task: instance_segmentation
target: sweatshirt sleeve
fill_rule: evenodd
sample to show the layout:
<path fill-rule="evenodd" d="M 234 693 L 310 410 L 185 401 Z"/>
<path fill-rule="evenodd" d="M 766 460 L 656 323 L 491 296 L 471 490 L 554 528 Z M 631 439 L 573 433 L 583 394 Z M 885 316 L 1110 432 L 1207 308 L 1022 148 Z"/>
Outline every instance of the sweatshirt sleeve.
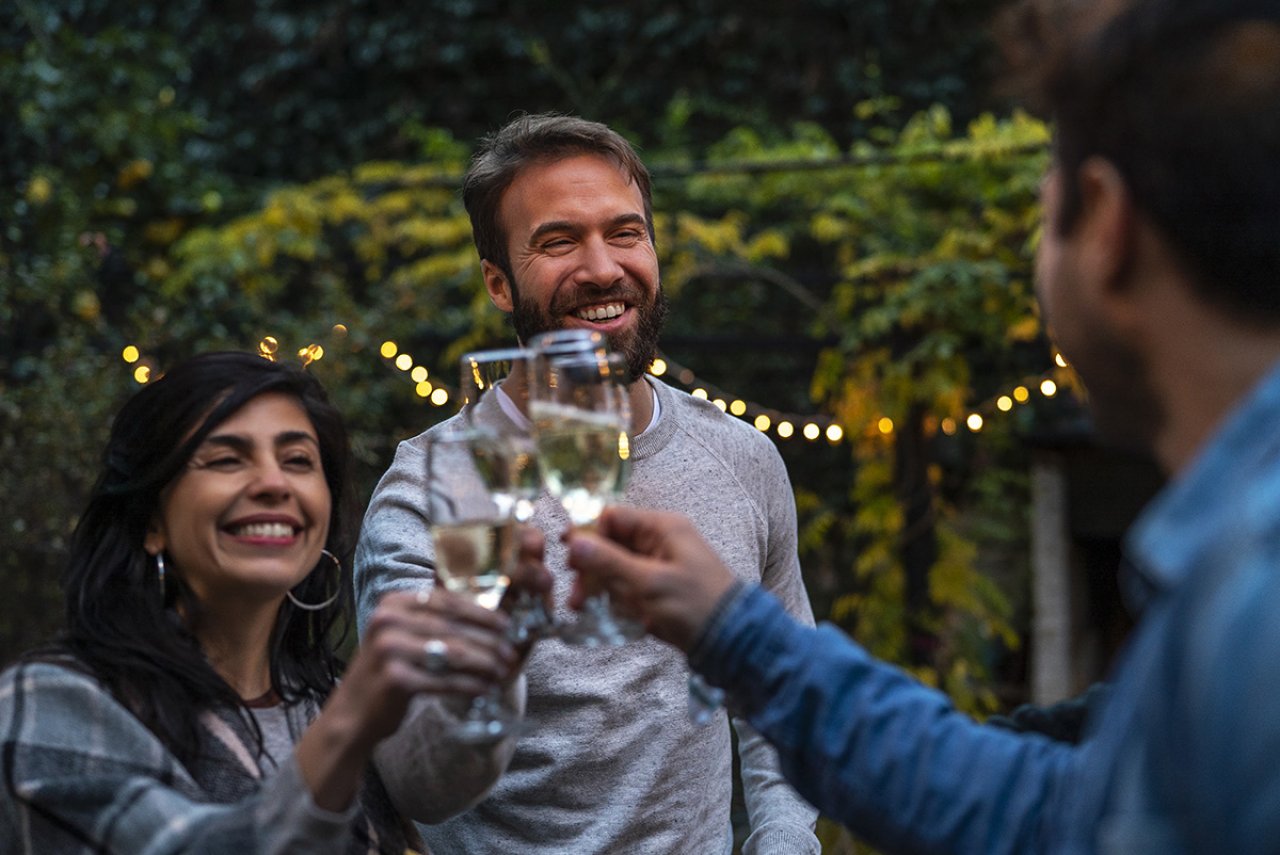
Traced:
<path fill-rule="evenodd" d="M 775 750 L 744 718 L 735 716 L 732 720 L 737 735 L 744 798 L 752 830 L 743 847 L 744 855 L 820 853 L 820 845 L 813 832 L 818 812 L 795 792 L 783 776 Z M 798 559 L 795 504 L 785 467 L 771 443 L 765 443 L 757 494 L 766 523 L 765 563 L 761 570 L 761 586 L 775 596 L 789 615 L 801 624 L 813 626 L 813 618 Z"/>
<path fill-rule="evenodd" d="M 714 684 L 725 688 L 749 720 L 777 749 L 786 778 L 812 803 L 878 848 L 921 853 L 1018 853 L 1038 850 L 1046 814 L 1070 769 L 1074 748 L 1034 734 L 1018 734 L 981 725 L 954 709 L 944 694 L 923 686 L 896 668 L 876 660 L 831 625 L 811 629 L 788 615 L 777 599 L 758 587 L 734 600 L 692 652 L 690 663 Z"/>
<path fill-rule="evenodd" d="M 177 760 L 144 725 L 87 675 L 48 663 L 14 667 L 0 679 L 0 735 L 3 739 L 3 788 L 0 802 L 0 851 L 18 853 L 192 853 L 251 855 L 297 851 L 296 843 L 305 842 L 309 853 L 345 853 L 351 839 L 348 829 L 356 810 L 333 814 L 316 807 L 293 762 L 283 764 L 279 772 L 254 794 L 232 803 L 211 803 Z"/>
<path fill-rule="evenodd" d="M 514 737 L 489 745 L 466 745 L 448 736 L 465 712 L 468 701 L 458 698 L 419 698 L 395 734 L 382 742 L 375 751 L 375 764 L 393 802 L 401 812 L 422 823 L 438 823 L 469 808 L 485 796 L 504 771 L 515 749 Z M 361 635 L 377 601 L 388 592 L 435 584 L 433 553 L 423 498 L 425 487 L 425 454 L 412 440 L 400 443 L 391 466 L 377 485 L 366 514 L 356 552 L 354 572 L 358 619 Z M 514 681 L 504 702 L 517 711 L 523 710 L 524 678 Z"/>

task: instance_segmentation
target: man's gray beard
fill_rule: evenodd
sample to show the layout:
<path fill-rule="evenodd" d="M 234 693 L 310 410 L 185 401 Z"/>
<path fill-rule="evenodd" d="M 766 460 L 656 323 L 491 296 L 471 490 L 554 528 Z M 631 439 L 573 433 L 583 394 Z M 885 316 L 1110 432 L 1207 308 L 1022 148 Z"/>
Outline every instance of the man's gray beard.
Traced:
<path fill-rule="evenodd" d="M 610 349 L 623 355 L 628 367 L 628 383 L 634 382 L 644 375 L 657 354 L 657 344 L 669 307 L 665 293 L 659 284 L 654 301 L 636 309 L 639 316 L 634 332 L 625 341 L 619 342 L 613 336 L 608 337 Z M 511 317 L 517 337 L 522 344 L 527 344 L 533 336 L 559 328 L 550 315 L 539 308 L 522 302 L 519 296 L 519 288 L 512 276 L 508 272 L 508 281 L 511 285 L 512 310 Z"/>

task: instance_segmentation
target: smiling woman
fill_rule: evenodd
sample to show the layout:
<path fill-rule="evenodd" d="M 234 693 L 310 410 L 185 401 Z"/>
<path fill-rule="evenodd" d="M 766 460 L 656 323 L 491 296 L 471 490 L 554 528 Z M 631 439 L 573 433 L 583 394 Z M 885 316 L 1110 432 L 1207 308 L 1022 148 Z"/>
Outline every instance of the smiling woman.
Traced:
<path fill-rule="evenodd" d="M 305 409 L 294 396 L 270 391 L 248 402 L 196 447 L 185 471 L 164 491 L 158 515 L 147 534 L 144 548 L 153 557 L 167 552 L 206 611 L 238 610 L 243 616 L 259 609 L 270 626 L 281 595 L 306 579 L 327 541 L 332 503 L 318 438 Z"/>
<path fill-rule="evenodd" d="M 304 371 L 240 352 L 197 356 L 139 392 L 122 408 L 113 425 L 100 476 L 75 533 L 65 576 L 67 629 L 59 643 L 31 653 L 0 677 L 0 772 L 0 852 L 250 852 L 401 853 L 419 844 L 416 832 L 393 808 L 368 760 L 378 742 L 396 729 L 414 697 L 425 694 L 477 695 L 512 677 L 517 658 L 506 638 L 507 618 L 444 591 L 408 590 L 388 594 L 377 606 L 362 645 L 338 684 L 341 665 L 333 649 L 348 621 L 350 593 L 341 558 L 351 549 L 354 518 L 345 427 L 317 381 Z M 536 562 L 512 579 L 536 590 L 546 588 Z"/>

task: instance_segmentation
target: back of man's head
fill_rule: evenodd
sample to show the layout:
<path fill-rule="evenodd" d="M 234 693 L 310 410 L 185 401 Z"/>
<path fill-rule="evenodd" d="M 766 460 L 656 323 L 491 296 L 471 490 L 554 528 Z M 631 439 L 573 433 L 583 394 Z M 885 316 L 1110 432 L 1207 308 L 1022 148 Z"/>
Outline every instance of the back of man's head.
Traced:
<path fill-rule="evenodd" d="M 490 261 L 510 275 L 507 241 L 499 215 L 501 199 L 506 190 L 525 168 L 535 164 L 554 162 L 583 154 L 597 155 L 613 162 L 639 188 L 644 204 L 644 211 L 651 239 L 653 230 L 650 177 L 646 168 L 629 142 L 619 134 L 601 123 L 559 114 L 526 114 L 518 117 L 481 141 L 463 181 L 463 200 L 472 224 L 473 236 L 480 258 Z"/>
<path fill-rule="evenodd" d="M 1039 39 L 1037 44 L 1022 43 L 1024 56 L 1033 56 L 1033 92 L 1055 123 L 1055 159 L 1063 174 L 1063 204 L 1050 228 L 1071 232 L 1081 207 L 1076 171 L 1088 157 L 1105 157 L 1123 174 L 1135 206 L 1157 228 L 1172 249 L 1199 297 L 1239 321 L 1270 327 L 1280 320 L 1280 0 L 1030 0 L 1035 15 L 1021 17 L 1022 35 Z"/>

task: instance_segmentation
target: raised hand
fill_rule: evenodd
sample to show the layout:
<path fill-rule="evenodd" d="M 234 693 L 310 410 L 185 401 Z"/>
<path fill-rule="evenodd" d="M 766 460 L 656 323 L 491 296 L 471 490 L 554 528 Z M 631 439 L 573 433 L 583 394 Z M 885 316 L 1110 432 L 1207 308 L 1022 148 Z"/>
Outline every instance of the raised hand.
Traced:
<path fill-rule="evenodd" d="M 380 738 L 394 732 L 412 695 L 422 692 L 465 695 L 480 695 L 492 685 L 512 677 L 518 658 L 507 638 L 508 618 L 503 614 L 481 607 L 467 598 L 438 586 L 415 591 L 395 592 L 383 597 L 370 617 L 362 643 L 346 671 L 341 689 L 351 689 L 365 706 L 368 726 Z M 427 653 L 428 647 L 443 652 L 434 656 Z"/>
<path fill-rule="evenodd" d="M 349 804 L 374 746 L 397 729 L 414 694 L 433 693 L 478 696 L 512 677 L 520 661 L 508 638 L 509 618 L 503 613 L 489 610 L 439 587 L 391 593 L 381 600 L 370 619 L 360 647 L 321 712 L 300 740 L 295 754 L 304 779 L 318 806 L 339 811 Z"/>
<path fill-rule="evenodd" d="M 718 603 L 734 584 L 735 578 L 687 518 L 679 514 L 617 506 L 606 509 L 599 519 L 596 534 L 576 530 L 565 536 L 569 549 L 568 564 L 580 574 L 569 604 L 576 608 L 593 588 L 604 587 L 625 612 L 639 616 L 652 634 L 688 652 Z"/>

